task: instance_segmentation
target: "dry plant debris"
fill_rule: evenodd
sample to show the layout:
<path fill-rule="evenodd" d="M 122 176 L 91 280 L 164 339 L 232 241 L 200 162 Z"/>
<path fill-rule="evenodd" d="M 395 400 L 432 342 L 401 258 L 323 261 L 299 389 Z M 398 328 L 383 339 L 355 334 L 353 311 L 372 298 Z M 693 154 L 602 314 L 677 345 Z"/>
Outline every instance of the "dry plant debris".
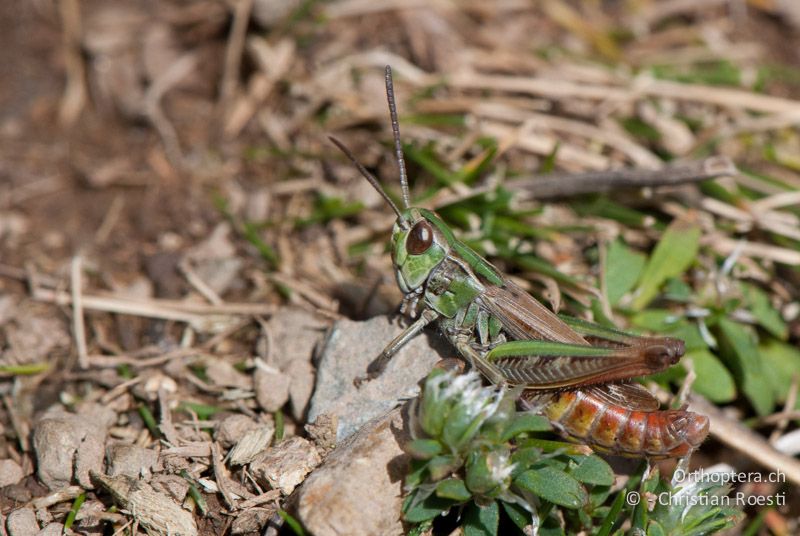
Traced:
<path fill-rule="evenodd" d="M 711 414 L 714 438 L 693 458 L 696 468 L 723 463 L 739 471 L 784 470 L 791 484 L 741 485 L 746 496 L 798 495 L 800 336 L 800 88 L 798 11 L 791 2 L 646 0 L 634 3 L 548 1 L 447 2 L 250 0 L 0 2 L 0 58 L 5 81 L 0 91 L 0 403 L 0 529 L 11 536 L 50 533 L 291 534 L 295 515 L 313 534 L 398 533 L 404 457 L 400 399 L 416 396 L 416 382 L 452 350 L 418 339 L 381 381 L 357 392 L 350 382 L 396 331 L 388 316 L 400 302 L 384 241 L 393 221 L 382 201 L 326 141 L 329 133 L 341 137 L 392 192 L 397 192 L 382 82 L 383 66 L 392 64 L 415 201 L 438 210 L 466 241 L 554 307 L 647 331 L 671 332 L 685 338 L 696 378 L 689 402 Z M 800 528 L 800 510 L 790 507 L 746 510 L 750 520 L 735 530 L 792 534 Z M 688 372 L 680 366 L 658 379 L 660 390 L 675 390 Z"/>

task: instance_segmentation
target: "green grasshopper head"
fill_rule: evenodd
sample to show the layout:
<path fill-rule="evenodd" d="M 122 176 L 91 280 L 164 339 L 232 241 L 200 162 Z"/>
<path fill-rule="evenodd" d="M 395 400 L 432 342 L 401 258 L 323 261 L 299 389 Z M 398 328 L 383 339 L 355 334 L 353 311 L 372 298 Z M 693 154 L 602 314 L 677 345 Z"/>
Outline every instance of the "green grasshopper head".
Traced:
<path fill-rule="evenodd" d="M 337 138 L 330 137 L 331 141 L 350 159 L 360 172 L 385 200 L 397 216 L 391 237 L 393 263 L 395 267 L 397 282 L 404 294 L 420 288 L 425 282 L 432 271 L 442 262 L 449 252 L 451 242 L 435 214 L 424 209 L 410 207 L 408 182 L 401 143 L 390 67 L 387 65 L 385 72 L 386 89 L 392 126 L 396 157 L 399 169 L 404 208 L 401 212 L 376 179 L 352 154 Z"/>
<path fill-rule="evenodd" d="M 413 208 L 408 208 L 401 213 L 393 229 L 391 241 L 393 263 L 395 267 L 397 281 L 401 291 L 405 294 L 423 285 L 432 271 L 437 267 L 448 254 L 450 247 L 447 239 L 435 224 L 423 215 L 421 209 Z"/>

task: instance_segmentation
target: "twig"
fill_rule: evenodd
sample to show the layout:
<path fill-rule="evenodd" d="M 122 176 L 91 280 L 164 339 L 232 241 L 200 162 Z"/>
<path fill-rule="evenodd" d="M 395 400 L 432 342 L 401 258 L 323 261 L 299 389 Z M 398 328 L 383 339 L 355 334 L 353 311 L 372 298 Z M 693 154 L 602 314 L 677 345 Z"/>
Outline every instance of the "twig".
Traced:
<path fill-rule="evenodd" d="M 144 96 L 143 110 L 146 116 L 151 122 L 161 138 L 164 147 L 164 151 L 171 164 L 179 169 L 183 169 L 183 157 L 178 136 L 172 124 L 162 110 L 160 102 L 163 95 L 188 75 L 194 68 L 198 60 L 197 53 L 189 52 L 177 59 L 173 64 L 151 83 Z"/>
<path fill-rule="evenodd" d="M 800 485 L 800 461 L 784 454 L 775 449 L 762 437 L 737 421 L 726 416 L 722 411 L 699 395 L 691 394 L 689 409 L 708 416 L 711 424 L 710 431 L 713 436 L 726 445 L 739 452 L 744 456 L 774 471 L 784 473 L 787 479 L 796 485 Z"/>
<path fill-rule="evenodd" d="M 285 274 L 273 273 L 269 277 L 273 282 L 287 287 L 304 298 L 311 304 L 319 309 L 335 313 L 338 308 L 337 302 L 316 289 L 309 283 L 289 276 Z"/>
<path fill-rule="evenodd" d="M 196 273 L 185 258 L 179 263 L 178 267 L 184 275 L 189 283 L 213 305 L 220 305 L 224 303 L 220 296 Z"/>
<path fill-rule="evenodd" d="M 168 399 L 168 395 L 163 386 L 158 388 L 158 398 L 160 418 L 159 429 L 165 439 L 171 446 L 176 447 L 179 445 L 179 436 L 172 422 L 171 412 Z"/>
<path fill-rule="evenodd" d="M 45 496 L 34 499 L 29 503 L 37 510 L 45 509 L 59 503 L 72 500 L 85 491 L 81 486 L 69 486 L 53 492 Z"/>
<path fill-rule="evenodd" d="M 205 353 L 194 348 L 180 348 L 160 355 L 145 358 L 127 354 L 111 356 L 107 355 L 99 355 L 89 354 L 88 361 L 92 367 L 103 368 L 114 368 L 123 365 L 128 365 L 134 368 L 146 368 L 152 366 L 157 366 L 168 361 L 194 355 L 201 356 Z"/>
<path fill-rule="evenodd" d="M 82 290 L 82 258 L 79 254 L 73 257 L 71 264 L 71 293 L 73 313 L 73 334 L 75 338 L 79 366 L 83 369 L 88 368 L 88 356 L 83 309 Z"/>
<path fill-rule="evenodd" d="M 200 303 L 181 302 L 177 300 L 153 299 L 140 300 L 128 297 L 84 294 L 82 298 L 85 309 L 180 321 L 191 323 L 196 322 L 203 323 L 203 317 L 209 315 L 270 315 L 275 312 L 276 306 L 269 304 L 245 303 L 225 303 L 218 305 L 211 305 Z M 42 288 L 35 288 L 32 293 L 32 298 L 36 300 L 61 305 L 70 305 L 72 300 L 70 295 L 65 292 Z"/>
<path fill-rule="evenodd" d="M 769 439 L 770 443 L 774 444 L 786 429 L 789 423 L 789 415 L 795 407 L 798 394 L 798 387 L 800 383 L 800 377 L 796 372 L 792 378 L 792 382 L 786 398 L 783 411 L 782 411 L 775 416 L 783 417 L 778 420 L 775 428 L 772 432 Z"/>
<path fill-rule="evenodd" d="M 766 425 L 779 423 L 785 419 L 790 420 L 796 420 L 800 419 L 800 409 L 788 410 L 786 408 L 783 410 L 763 417 L 758 420 L 758 424 L 762 424 Z"/>
<path fill-rule="evenodd" d="M 533 123 L 526 123 L 514 128 L 498 122 L 485 122 L 481 128 L 484 133 L 499 139 L 511 139 L 505 143 L 510 143 L 526 151 L 543 156 L 552 154 L 557 145 L 556 159 L 561 165 L 568 166 L 573 169 L 589 169 L 600 170 L 609 168 L 610 161 L 606 156 L 597 154 L 575 144 L 560 141 L 554 136 L 538 132 L 533 132 Z"/>
<path fill-rule="evenodd" d="M 647 5 L 641 12 L 635 15 L 636 22 L 643 22 L 649 26 L 651 26 L 664 19 L 684 15 L 706 9 L 712 9 L 729 3 L 729 0 L 705 0 L 701 3 L 696 0 L 669 0 L 658 2 Z"/>
<path fill-rule="evenodd" d="M 454 73 L 448 80 L 449 86 L 461 89 L 491 90 L 543 96 L 556 100 L 580 98 L 605 102 L 633 102 L 645 96 L 697 102 L 737 109 L 747 109 L 752 111 L 768 113 L 799 113 L 800 105 L 796 100 L 757 94 L 749 91 L 653 79 L 641 76 L 631 82 L 631 87 L 578 83 L 557 79 L 538 78 L 517 76 L 485 75 L 472 72 Z"/>
<path fill-rule="evenodd" d="M 239 505 L 240 509 L 244 510 L 269 502 L 277 501 L 281 496 L 280 490 L 273 489 L 266 492 L 250 499 L 244 501 Z"/>
<path fill-rule="evenodd" d="M 222 462 L 222 458 L 217 443 L 212 441 L 210 444 L 212 466 L 216 480 L 217 487 L 230 512 L 237 509 L 237 503 L 227 488 L 226 482 L 229 478 L 228 472 L 223 463 Z"/>
<path fill-rule="evenodd" d="M 222 109 L 227 109 L 237 92 L 239 75 L 247 28 L 250 18 L 253 4 L 253 0 L 235 0 L 233 8 L 233 21 L 228 39 L 225 55 L 224 69 L 220 85 L 220 104 Z"/>
<path fill-rule="evenodd" d="M 59 120 L 62 125 L 69 126 L 74 123 L 85 104 L 87 95 L 85 66 L 81 51 L 81 17 L 79 0 L 60 0 L 59 5 L 63 28 L 63 42 L 65 66 L 67 78 L 66 86 L 59 108 Z"/>
<path fill-rule="evenodd" d="M 27 420 L 21 418 L 13 398 L 9 395 L 5 395 L 1 397 L 12 427 L 16 435 L 20 448 L 24 452 L 31 452 L 30 437 L 30 426 Z"/>
<path fill-rule="evenodd" d="M 270 95 L 281 78 L 283 78 L 294 63 L 295 51 L 294 42 L 288 39 L 284 39 L 272 47 L 262 38 L 253 37 L 247 40 L 247 45 L 260 70 L 252 76 L 248 84 L 247 93 L 225 108 L 227 112 L 224 128 L 225 137 L 231 138 L 236 136 L 259 110 L 262 104 Z"/>
<path fill-rule="evenodd" d="M 99 227 L 95 234 L 95 242 L 102 245 L 107 239 L 118 221 L 125 203 L 125 199 L 123 195 L 118 194 L 114 198 Z"/>
<path fill-rule="evenodd" d="M 704 236 L 701 240 L 701 245 L 709 245 L 718 253 L 722 255 L 727 255 L 741 248 L 741 254 L 752 257 L 756 259 L 767 260 L 794 266 L 800 265 L 800 251 L 767 244 L 733 239 L 721 233 L 712 233 Z"/>
<path fill-rule="evenodd" d="M 554 173 L 543 175 L 534 175 L 505 182 L 505 188 L 539 199 L 547 199 L 587 193 L 606 192 L 614 189 L 621 188 L 674 185 L 690 182 L 696 182 L 720 176 L 733 175 L 738 173 L 734 164 L 726 157 L 711 157 L 701 161 L 672 165 L 658 170 L 624 169 L 597 171 L 582 173 Z"/>
<path fill-rule="evenodd" d="M 520 124 L 524 124 L 533 129 L 565 132 L 570 135 L 588 139 L 615 148 L 630 158 L 637 166 L 649 168 L 658 168 L 661 161 L 655 154 L 631 140 L 628 136 L 607 129 L 603 129 L 589 123 L 548 114 L 534 112 L 500 102 L 489 102 L 477 99 L 471 110 L 476 116 Z"/>

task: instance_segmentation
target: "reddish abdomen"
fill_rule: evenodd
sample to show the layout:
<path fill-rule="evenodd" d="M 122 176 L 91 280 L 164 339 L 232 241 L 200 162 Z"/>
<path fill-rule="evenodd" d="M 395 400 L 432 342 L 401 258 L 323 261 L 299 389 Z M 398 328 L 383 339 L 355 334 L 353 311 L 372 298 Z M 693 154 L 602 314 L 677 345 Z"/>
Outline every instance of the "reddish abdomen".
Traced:
<path fill-rule="evenodd" d="M 603 400 L 590 392 L 572 390 L 553 394 L 542 410 L 554 425 L 573 439 L 586 444 L 598 451 L 632 457 L 667 458 L 684 456 L 699 446 L 707 436 L 709 428 L 708 417 L 684 410 L 660 410 L 648 411 L 629 408 Z M 531 396 L 542 397 L 532 392 Z"/>

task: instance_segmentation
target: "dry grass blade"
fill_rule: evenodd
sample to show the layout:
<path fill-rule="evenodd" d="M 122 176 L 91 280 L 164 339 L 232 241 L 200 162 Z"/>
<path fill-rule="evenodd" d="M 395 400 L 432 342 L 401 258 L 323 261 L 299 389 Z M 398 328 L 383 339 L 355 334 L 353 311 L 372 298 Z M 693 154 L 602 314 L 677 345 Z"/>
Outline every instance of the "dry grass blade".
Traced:
<path fill-rule="evenodd" d="M 630 188 L 674 185 L 700 181 L 722 176 L 736 175 L 738 172 L 734 164 L 727 157 L 712 157 L 701 161 L 674 164 L 657 170 L 621 169 L 571 174 L 555 173 L 519 178 L 505 182 L 505 187 L 529 197 L 540 199 L 548 199 L 558 197 L 566 197 L 580 194 L 610 191 L 619 188 Z"/>
<path fill-rule="evenodd" d="M 800 486 L 800 461 L 780 452 L 770 445 L 765 438 L 754 432 L 739 422 L 728 417 L 714 405 L 697 395 L 691 395 L 689 409 L 709 416 L 711 424 L 711 434 L 720 441 L 744 456 L 777 473 L 783 473 L 788 481 Z"/>

